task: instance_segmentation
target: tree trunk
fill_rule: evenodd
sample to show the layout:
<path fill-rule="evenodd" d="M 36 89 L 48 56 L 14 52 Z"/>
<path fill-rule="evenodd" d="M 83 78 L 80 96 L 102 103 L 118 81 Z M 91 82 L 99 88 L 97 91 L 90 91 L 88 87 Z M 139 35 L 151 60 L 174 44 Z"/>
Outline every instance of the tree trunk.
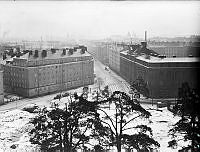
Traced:
<path fill-rule="evenodd" d="M 63 152 L 63 148 L 62 145 L 63 141 L 62 143 L 62 137 L 61 130 L 60 128 L 59 133 L 60 143 L 59 144 L 60 152 Z"/>
<path fill-rule="evenodd" d="M 117 143 L 117 152 L 121 152 L 121 138 L 122 137 L 118 136 Z"/>
<path fill-rule="evenodd" d="M 191 148 L 192 152 L 195 152 L 195 131 L 194 133 L 195 125 L 195 115 L 193 114 L 191 114 L 191 120 L 192 132 L 192 136 L 191 134 L 192 141 L 191 145 L 192 149 Z"/>

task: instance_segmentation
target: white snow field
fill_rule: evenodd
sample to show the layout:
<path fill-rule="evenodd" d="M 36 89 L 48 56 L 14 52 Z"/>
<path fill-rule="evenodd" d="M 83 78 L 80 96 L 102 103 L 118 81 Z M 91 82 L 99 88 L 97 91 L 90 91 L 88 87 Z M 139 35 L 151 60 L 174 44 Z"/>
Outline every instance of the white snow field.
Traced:
<path fill-rule="evenodd" d="M 30 136 L 29 138 L 28 132 L 33 126 L 28 123 L 31 117 L 32 118 L 33 118 L 35 114 L 34 114 L 24 111 L 16 109 L 16 110 L 7 111 L 3 112 L 0 112 L 0 152 L 12 152 L 39 151 L 39 150 L 36 145 L 32 145 L 29 141 Z M 161 147 L 158 151 L 161 152 L 177 152 L 180 147 L 176 149 L 172 149 L 167 147 L 168 146 L 168 142 L 170 139 L 169 135 L 168 137 L 168 132 L 172 125 L 179 120 L 179 117 L 174 117 L 172 113 L 167 110 L 167 108 L 162 108 L 162 113 L 161 111 L 153 110 L 148 110 L 150 111 L 152 115 L 149 120 L 141 119 L 136 119 L 138 120 L 132 122 L 134 126 L 138 124 L 145 124 L 152 128 L 154 137 L 155 141 L 156 140 L 160 143 Z M 107 112 L 111 113 L 115 112 L 111 105 L 111 109 L 106 109 Z M 128 131 L 129 134 L 133 133 L 132 131 Z M 182 143 L 185 144 L 187 143 Z"/>
<path fill-rule="evenodd" d="M 29 138 L 28 131 L 33 127 L 28 123 L 30 119 L 31 118 L 35 115 L 28 112 L 16 109 L 16 110 L 7 111 L 3 112 L 0 112 L 0 152 L 31 152 L 38 151 L 37 146 L 30 143 L 29 140 Z"/>

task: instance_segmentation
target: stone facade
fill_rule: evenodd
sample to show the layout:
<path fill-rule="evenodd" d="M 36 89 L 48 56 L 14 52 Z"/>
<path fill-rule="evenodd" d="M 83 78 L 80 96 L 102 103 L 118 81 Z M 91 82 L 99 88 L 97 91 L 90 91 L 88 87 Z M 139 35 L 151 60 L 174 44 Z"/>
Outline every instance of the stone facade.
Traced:
<path fill-rule="evenodd" d="M 91 84 L 95 83 L 94 82 L 94 62 L 92 56 L 87 52 L 81 53 L 81 49 L 77 49 L 70 52 L 71 53 L 61 50 L 57 50 L 53 52 L 49 50 L 49 51 L 45 50 L 41 51 L 30 52 L 20 57 L 16 57 L 10 62 L 4 65 L 4 86 L 6 91 L 15 93 L 19 95 L 27 97 L 31 97 L 38 96 L 51 93 L 52 92 L 62 91 Z"/>
<path fill-rule="evenodd" d="M 3 69 L 2 71 L 0 66 L 0 105 L 4 103 L 4 96 L 3 83 Z"/>
<path fill-rule="evenodd" d="M 113 70 L 118 73 L 120 73 L 120 51 L 124 50 L 123 49 L 123 46 L 118 44 L 113 44 L 111 47 L 111 48 L 109 52 L 109 67 Z"/>
<path fill-rule="evenodd" d="M 128 51 L 124 51 L 120 53 L 120 72 L 122 77 L 130 83 L 134 81 L 137 77 L 142 77 L 147 84 L 150 92 L 150 97 L 155 98 L 177 98 L 178 88 L 182 86 L 180 85 L 184 82 L 188 82 L 191 87 L 193 88 L 197 88 L 199 83 L 198 82 L 198 78 L 199 76 L 198 71 L 200 68 L 200 62 L 199 58 L 190 57 L 184 58 L 163 58 L 145 55 L 139 55 L 141 56 L 133 55 L 129 55 Z"/>

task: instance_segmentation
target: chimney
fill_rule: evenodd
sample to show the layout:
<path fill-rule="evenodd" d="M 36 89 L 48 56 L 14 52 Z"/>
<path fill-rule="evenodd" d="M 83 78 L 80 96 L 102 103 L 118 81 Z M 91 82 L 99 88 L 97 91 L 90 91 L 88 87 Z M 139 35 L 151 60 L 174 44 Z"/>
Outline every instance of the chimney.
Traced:
<path fill-rule="evenodd" d="M 87 47 L 83 46 L 81 46 L 81 54 L 83 54 L 87 51 Z"/>
<path fill-rule="evenodd" d="M 3 53 L 3 60 L 5 60 L 7 58 L 6 53 Z"/>
<path fill-rule="evenodd" d="M 158 57 L 162 59 L 166 58 L 166 55 L 158 55 Z"/>
<path fill-rule="evenodd" d="M 74 47 L 74 52 L 76 52 L 79 47 Z"/>
<path fill-rule="evenodd" d="M 66 49 L 63 49 L 63 53 L 61 54 L 66 55 Z"/>
<path fill-rule="evenodd" d="M 68 54 L 71 55 L 72 55 L 74 50 L 71 48 L 69 48 Z"/>
<path fill-rule="evenodd" d="M 34 58 L 35 56 L 37 59 L 38 55 L 38 50 L 35 50 Z"/>
<path fill-rule="evenodd" d="M 46 57 L 47 55 L 47 50 L 42 50 L 42 57 Z"/>
<path fill-rule="evenodd" d="M 145 42 L 147 42 L 147 31 L 145 31 Z"/>
<path fill-rule="evenodd" d="M 31 56 L 33 53 L 31 49 L 29 52 L 29 56 Z"/>
<path fill-rule="evenodd" d="M 51 49 L 52 54 L 56 53 L 56 49 L 52 48 Z"/>
<path fill-rule="evenodd" d="M 141 42 L 142 48 L 146 48 L 147 46 L 147 42 L 145 41 L 146 42 Z"/>

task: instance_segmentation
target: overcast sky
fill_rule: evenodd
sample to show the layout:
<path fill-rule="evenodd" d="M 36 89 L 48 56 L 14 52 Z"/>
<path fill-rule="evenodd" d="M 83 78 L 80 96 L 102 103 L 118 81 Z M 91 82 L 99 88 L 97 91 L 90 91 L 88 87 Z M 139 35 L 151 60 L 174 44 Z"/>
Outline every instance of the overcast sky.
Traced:
<path fill-rule="evenodd" d="M 103 38 L 112 35 L 126 35 L 128 32 L 142 38 L 146 29 L 149 37 L 158 36 L 181 36 L 195 34 L 200 34 L 199 26 L 200 18 L 200 2 L 196 1 L 190 2 L 192 1 L 160 2 L 152 1 L 148 2 L 124 1 L 117 2 L 112 1 L 96 2 L 86 1 L 82 2 L 72 1 L 68 2 L 64 1 L 60 2 L 44 2 L 26 2 L 22 1 L 18 2 L 5 2 L 0 2 L 0 38 L 17 37 L 26 38 L 31 37 L 40 39 L 41 35 L 44 38 L 49 38 L 54 36 L 65 37 L 70 36 L 84 38 Z"/>

